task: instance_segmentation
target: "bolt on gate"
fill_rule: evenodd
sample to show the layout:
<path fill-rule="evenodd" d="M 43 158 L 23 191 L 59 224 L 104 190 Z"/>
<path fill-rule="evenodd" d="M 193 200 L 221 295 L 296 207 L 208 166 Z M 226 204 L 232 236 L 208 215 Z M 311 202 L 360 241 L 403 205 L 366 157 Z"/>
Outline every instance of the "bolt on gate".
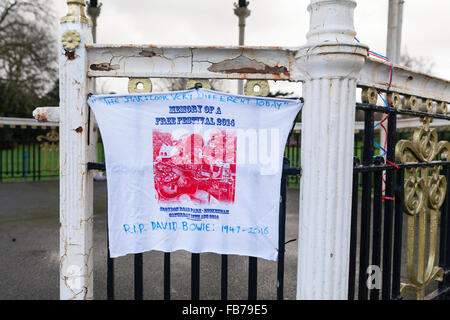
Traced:
<path fill-rule="evenodd" d="M 169 78 L 214 79 L 283 80 L 302 82 L 304 104 L 302 112 L 301 156 L 302 175 L 300 181 L 297 292 L 297 299 L 353 299 L 356 287 L 359 299 L 367 299 L 366 266 L 382 264 L 382 299 L 398 298 L 405 290 L 414 289 L 418 298 L 424 298 L 424 288 L 434 280 L 441 280 L 436 298 L 449 291 L 449 236 L 450 222 L 447 190 L 449 142 L 437 142 L 429 124 L 431 118 L 447 119 L 447 104 L 450 100 L 450 82 L 395 65 L 389 86 L 390 64 L 367 57 L 369 47 L 354 40 L 353 12 L 357 2 L 351 0 L 311 0 L 308 8 L 311 19 L 306 45 L 297 48 L 233 46 L 221 47 L 93 44 L 91 36 L 90 23 L 84 12 L 85 0 L 67 0 L 68 14 L 61 19 L 60 70 L 60 293 L 61 299 L 93 299 L 93 169 L 102 167 L 95 164 L 94 116 L 87 106 L 87 95 L 93 92 L 93 79 L 100 77 L 125 77 L 145 84 L 149 78 Z M 387 158 L 394 166 L 379 158 L 373 159 L 373 112 L 392 113 L 388 125 L 388 143 Z M 356 105 L 357 86 L 404 97 L 404 109 L 395 104 L 388 110 L 372 100 Z M 424 125 L 409 142 L 400 141 L 395 145 L 396 115 L 422 116 Z M 356 107 L 365 113 L 364 148 L 362 166 L 353 157 Z M 400 286 L 401 238 L 403 210 L 408 213 L 407 269 L 409 282 Z M 200 297 L 197 288 L 199 255 L 192 255 L 192 299 Z M 136 298 L 141 298 L 142 256 L 136 255 Z M 419 218 L 418 272 L 414 274 L 415 237 L 415 218 Z M 250 283 L 249 298 L 256 298 L 255 278 L 256 264 L 250 260 Z M 438 104 L 443 112 L 433 112 L 433 107 L 422 110 L 413 103 L 414 99 Z M 428 263 L 425 267 L 426 220 L 430 216 L 429 232 L 431 236 Z M 436 244 L 440 216 L 439 266 L 435 265 Z M 56 114 L 53 108 L 40 108 L 41 119 Z M 380 190 L 382 173 L 386 171 L 386 191 Z M 379 291 L 370 289 L 372 299 L 379 298 Z M 358 185 L 358 176 L 362 174 L 362 191 Z M 355 284 L 359 264 L 359 287 Z M 165 268 L 165 274 L 170 277 L 170 270 Z M 361 225 L 360 232 L 357 225 L 359 219 Z M 361 194 L 361 206 L 357 205 Z M 359 262 L 356 256 L 359 247 Z"/>

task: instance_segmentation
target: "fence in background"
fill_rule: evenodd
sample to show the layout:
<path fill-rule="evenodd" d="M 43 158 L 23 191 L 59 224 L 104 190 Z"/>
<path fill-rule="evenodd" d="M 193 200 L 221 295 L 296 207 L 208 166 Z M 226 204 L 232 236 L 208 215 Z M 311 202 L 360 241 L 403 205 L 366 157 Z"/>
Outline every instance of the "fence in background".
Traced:
<path fill-rule="evenodd" d="M 41 180 L 59 179 L 59 129 L 57 123 L 40 123 L 33 119 L 13 118 L 0 118 L 0 182 L 36 181 Z M 103 144 L 99 140 L 98 149 L 98 160 L 104 162 Z"/>

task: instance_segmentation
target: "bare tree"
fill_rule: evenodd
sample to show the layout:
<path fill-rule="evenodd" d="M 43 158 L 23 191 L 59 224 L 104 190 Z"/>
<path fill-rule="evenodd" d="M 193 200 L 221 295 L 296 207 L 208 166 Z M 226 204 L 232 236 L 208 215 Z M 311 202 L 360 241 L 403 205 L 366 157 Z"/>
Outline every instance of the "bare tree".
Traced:
<path fill-rule="evenodd" d="M 435 65 L 435 63 L 432 59 L 428 57 L 418 56 L 412 56 L 405 50 L 404 54 L 401 55 L 400 64 L 413 70 L 425 73 L 430 73 L 432 72 Z"/>
<path fill-rule="evenodd" d="M 32 104 L 37 102 L 54 84 L 57 77 L 57 70 L 56 29 L 55 20 L 47 1 L 41 0 L 1 0 L 0 5 L 0 114 L 8 116 L 30 116 Z"/>

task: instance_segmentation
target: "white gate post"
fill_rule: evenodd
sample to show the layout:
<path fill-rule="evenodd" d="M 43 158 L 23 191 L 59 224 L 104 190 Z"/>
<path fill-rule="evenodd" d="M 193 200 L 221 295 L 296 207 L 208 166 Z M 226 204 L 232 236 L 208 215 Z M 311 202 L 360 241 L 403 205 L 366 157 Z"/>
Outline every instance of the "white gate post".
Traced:
<path fill-rule="evenodd" d="M 87 163 L 91 154 L 90 149 L 93 144 L 88 142 L 88 129 L 92 134 L 93 124 L 88 125 L 89 111 L 87 104 L 88 84 L 87 71 L 87 53 L 84 45 L 91 42 L 92 37 L 89 22 L 84 13 L 85 0 L 67 0 L 68 8 L 68 14 L 61 19 L 61 27 L 59 55 L 60 107 L 60 254 L 60 299 L 93 299 L 93 182 L 92 175 L 87 169 Z"/>
<path fill-rule="evenodd" d="M 304 105 L 302 111 L 302 127 L 301 156 L 302 174 L 300 188 L 299 241 L 297 287 L 297 299 L 347 299 L 348 289 L 349 253 L 351 214 L 352 182 L 356 81 L 367 54 L 367 47 L 358 43 L 353 39 L 356 35 L 353 24 L 353 14 L 356 2 L 352 0 L 311 0 L 308 10 L 310 11 L 310 29 L 307 35 L 307 44 L 299 52 L 298 58 L 305 77 L 303 88 Z"/>

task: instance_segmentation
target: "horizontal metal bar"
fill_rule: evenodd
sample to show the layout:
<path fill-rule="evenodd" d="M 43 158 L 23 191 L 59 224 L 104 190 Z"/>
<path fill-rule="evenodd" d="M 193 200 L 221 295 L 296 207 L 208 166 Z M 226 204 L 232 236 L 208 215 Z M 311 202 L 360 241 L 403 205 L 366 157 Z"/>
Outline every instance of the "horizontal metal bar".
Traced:
<path fill-rule="evenodd" d="M 286 176 L 297 175 L 301 175 L 301 168 L 289 167 L 285 168 L 283 168 L 283 170 L 282 174 Z"/>
<path fill-rule="evenodd" d="M 303 80 L 303 76 L 293 68 L 296 51 L 289 48 L 275 47 L 257 47 L 237 46 L 223 47 L 179 46 L 131 45 L 113 45 L 91 44 L 86 46 L 88 53 L 88 77 L 117 77 L 192 78 L 251 79 L 294 80 L 298 81 Z"/>
<path fill-rule="evenodd" d="M 28 126 L 49 127 L 54 127 L 59 126 L 59 123 L 48 122 L 42 123 L 44 122 L 40 122 L 35 119 L 31 118 L 24 118 L 4 117 L 0 117 L 0 125 L 9 125 L 24 126 Z"/>
<path fill-rule="evenodd" d="M 290 167 L 286 167 L 284 168 L 283 169 L 283 175 L 289 176 L 290 175 L 300 175 L 301 173 L 301 168 Z M 88 162 L 87 165 L 88 170 L 106 170 L 106 167 L 104 163 L 102 163 Z"/>
<path fill-rule="evenodd" d="M 397 129 L 413 128 L 415 129 L 422 126 L 424 124 L 421 122 L 416 118 L 404 118 L 402 119 L 398 119 L 397 122 Z M 449 123 L 447 119 L 435 119 L 434 121 L 430 123 L 430 127 L 437 127 L 450 126 L 450 121 Z"/>
<path fill-rule="evenodd" d="M 419 111 L 410 110 L 394 108 L 393 107 L 389 108 L 382 106 L 364 103 L 357 103 L 356 105 L 356 109 L 361 110 L 370 110 L 376 112 L 388 113 L 392 113 L 411 116 L 420 117 L 430 117 L 436 119 L 450 120 L 450 116 L 442 114 L 436 113 L 431 113 Z M 446 125 L 450 125 L 450 122 L 449 124 Z"/>
<path fill-rule="evenodd" d="M 87 169 L 90 170 L 106 170 L 106 167 L 104 163 L 98 163 L 92 162 L 88 162 L 87 165 Z"/>
<path fill-rule="evenodd" d="M 146 45 L 118 45 L 90 44 L 86 46 L 88 54 L 88 77 L 149 77 L 229 79 L 258 79 L 303 81 L 307 78 L 303 73 L 299 53 L 301 47 L 261 47 L 239 46 L 168 46 Z M 408 95 L 414 95 L 441 101 L 450 102 L 450 81 L 427 74 L 416 72 L 402 66 L 395 65 L 390 91 Z M 372 87 L 382 90 L 388 90 L 391 68 L 389 63 L 368 57 L 359 75 L 358 85 L 362 87 Z"/>
<path fill-rule="evenodd" d="M 440 101 L 450 102 L 450 81 L 424 73 L 414 71 L 399 65 L 394 65 L 394 69 L 390 91 L 399 93 L 400 94 L 416 96 L 433 99 Z M 391 63 L 368 57 L 359 76 L 358 82 L 358 86 L 365 87 L 372 87 L 384 91 L 388 89 L 391 70 Z"/>
<path fill-rule="evenodd" d="M 425 296 L 424 300 L 437 300 L 443 297 L 447 297 L 450 296 L 450 287 L 447 287 L 443 289 L 438 289 L 430 293 L 426 296 Z M 444 272 L 444 279 L 450 275 L 450 271 L 448 270 Z"/>
<path fill-rule="evenodd" d="M 432 161 L 434 162 L 418 163 L 402 163 L 396 164 L 400 169 L 404 169 L 424 167 L 432 167 L 442 165 L 442 166 L 446 165 L 450 165 L 450 161 Z M 384 164 L 382 165 L 375 165 L 365 166 L 359 165 L 354 167 L 355 172 L 369 172 L 389 170 L 394 170 L 397 168 L 389 164 Z M 301 168 L 296 168 L 290 167 L 283 169 L 283 175 L 289 176 L 292 175 L 301 175 Z M 88 162 L 87 166 L 89 170 L 106 170 L 105 163 L 100 163 Z"/>
<path fill-rule="evenodd" d="M 423 125 L 417 118 L 404 118 L 397 120 L 397 129 L 404 129 L 411 128 L 415 129 Z M 448 119 L 436 119 L 430 123 L 430 127 L 443 127 L 450 126 L 450 122 L 448 122 Z M 356 121 L 354 131 L 364 130 L 364 121 Z M 293 130 L 301 132 L 302 127 L 301 122 L 296 122 Z M 363 110 L 367 109 L 364 107 L 357 107 L 357 109 Z M 376 111 L 374 108 L 374 112 Z M 384 107 L 379 107 L 382 108 Z M 387 107 L 386 110 L 387 112 Z"/>
<path fill-rule="evenodd" d="M 415 163 L 397 163 L 398 168 L 401 169 L 419 168 L 428 167 L 442 166 L 446 166 L 450 165 L 450 161 L 431 161 L 433 162 Z M 359 173 L 364 172 L 371 172 L 389 170 L 393 170 L 397 169 L 397 168 L 389 164 L 382 164 L 384 165 L 354 166 L 354 171 Z"/>

